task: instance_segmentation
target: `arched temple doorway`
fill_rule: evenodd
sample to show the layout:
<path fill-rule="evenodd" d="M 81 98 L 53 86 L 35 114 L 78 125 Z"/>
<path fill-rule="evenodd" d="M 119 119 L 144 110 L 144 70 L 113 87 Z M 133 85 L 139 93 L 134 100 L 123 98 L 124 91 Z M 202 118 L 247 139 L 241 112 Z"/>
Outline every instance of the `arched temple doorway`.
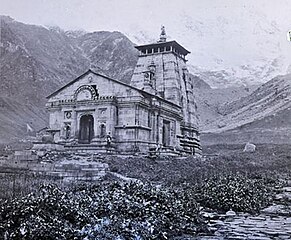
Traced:
<path fill-rule="evenodd" d="M 94 135 L 94 119 L 92 115 L 84 115 L 80 118 L 79 143 L 90 143 Z"/>

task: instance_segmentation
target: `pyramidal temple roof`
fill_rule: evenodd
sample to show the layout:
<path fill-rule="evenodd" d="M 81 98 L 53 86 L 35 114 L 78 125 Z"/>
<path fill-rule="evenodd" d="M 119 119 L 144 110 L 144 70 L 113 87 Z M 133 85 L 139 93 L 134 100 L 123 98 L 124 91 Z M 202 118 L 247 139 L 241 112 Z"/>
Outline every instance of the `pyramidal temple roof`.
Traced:
<path fill-rule="evenodd" d="M 177 51 L 185 56 L 191 52 L 189 51 L 182 46 L 180 44 L 173 40 L 174 41 L 167 41 L 167 38 L 165 28 L 163 25 L 161 28 L 160 40 L 155 43 L 153 43 L 142 45 L 136 46 L 134 47 L 140 51 L 144 51 L 148 49 L 159 48 L 167 48 L 169 47 L 173 49 L 176 49 Z"/>

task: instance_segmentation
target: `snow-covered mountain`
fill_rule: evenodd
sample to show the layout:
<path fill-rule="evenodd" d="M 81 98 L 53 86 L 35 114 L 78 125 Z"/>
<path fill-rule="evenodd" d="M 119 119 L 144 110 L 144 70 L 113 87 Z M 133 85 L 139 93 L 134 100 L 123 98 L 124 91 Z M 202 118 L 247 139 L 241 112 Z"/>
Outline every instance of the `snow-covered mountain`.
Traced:
<path fill-rule="evenodd" d="M 290 53 L 291 49 L 291 43 L 287 41 L 286 34 L 288 30 L 288 23 L 283 24 L 276 17 L 272 18 L 259 9 L 251 6 L 241 6 L 232 3 L 230 8 L 222 4 L 216 10 L 215 15 L 213 7 L 197 9 L 196 13 L 182 12 L 177 19 L 172 20 L 173 25 L 166 26 L 166 31 L 169 39 L 176 40 L 192 52 L 188 57 L 191 66 L 190 71 L 201 78 L 213 87 L 218 88 L 224 88 L 230 86 L 261 84 L 266 82 L 278 75 L 289 74 L 291 67 Z M 134 42 L 140 44 L 158 39 L 158 29 L 153 29 L 151 25 L 147 28 L 140 26 L 134 27 L 143 30 L 127 32 L 128 37 Z M 152 38 L 156 35 L 156 39 Z"/>

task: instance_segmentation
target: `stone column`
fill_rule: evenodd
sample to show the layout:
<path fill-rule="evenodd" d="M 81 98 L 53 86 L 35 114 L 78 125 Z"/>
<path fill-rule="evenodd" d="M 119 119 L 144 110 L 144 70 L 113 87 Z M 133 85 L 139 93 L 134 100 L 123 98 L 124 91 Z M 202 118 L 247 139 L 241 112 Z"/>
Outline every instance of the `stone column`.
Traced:
<path fill-rule="evenodd" d="M 78 129 L 79 127 L 78 128 L 77 112 L 73 110 L 72 113 L 72 121 L 71 132 L 72 130 L 71 134 L 71 138 L 74 140 L 77 140 L 78 138 L 78 131 L 79 133 Z"/>
<path fill-rule="evenodd" d="M 94 112 L 93 111 L 92 115 L 94 119 L 94 123 L 93 127 L 94 133 L 93 139 L 90 141 L 93 143 L 99 142 L 97 141 L 99 140 L 98 137 L 99 132 L 100 128 L 99 130 L 100 127 L 98 119 L 98 113 L 99 115 L 98 108 L 96 108 Z"/>

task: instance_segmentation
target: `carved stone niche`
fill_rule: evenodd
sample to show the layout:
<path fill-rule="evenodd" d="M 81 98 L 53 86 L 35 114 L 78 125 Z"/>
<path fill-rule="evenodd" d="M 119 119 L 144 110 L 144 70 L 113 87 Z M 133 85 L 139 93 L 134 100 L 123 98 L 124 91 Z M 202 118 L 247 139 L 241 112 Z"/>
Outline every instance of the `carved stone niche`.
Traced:
<path fill-rule="evenodd" d="M 146 72 L 144 72 L 144 83 L 149 84 L 150 82 L 150 72 L 148 71 Z"/>

